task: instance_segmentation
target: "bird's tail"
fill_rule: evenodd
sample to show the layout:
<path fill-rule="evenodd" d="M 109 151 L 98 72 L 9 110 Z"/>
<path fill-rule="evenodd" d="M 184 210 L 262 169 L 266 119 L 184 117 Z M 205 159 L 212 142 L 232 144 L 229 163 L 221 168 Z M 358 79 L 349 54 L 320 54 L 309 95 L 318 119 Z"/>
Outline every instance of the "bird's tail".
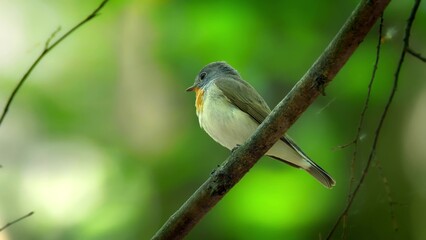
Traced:
<path fill-rule="evenodd" d="M 296 167 L 301 167 L 314 177 L 326 187 L 331 188 L 336 185 L 335 184 L 335 180 L 323 169 L 309 158 L 288 136 L 281 138 L 281 140 L 288 144 L 291 147 L 305 160 L 306 165 L 302 164 Z"/>
<path fill-rule="evenodd" d="M 270 155 L 269 156 L 271 157 L 278 160 L 286 163 L 292 166 L 297 168 L 301 168 L 305 170 L 314 177 L 327 188 L 331 188 L 336 185 L 335 184 L 335 180 L 323 169 L 318 165 L 309 159 L 305 158 L 304 161 L 306 161 L 310 165 L 305 167 L 306 166 L 297 165 L 293 163 L 283 159 Z"/>
<path fill-rule="evenodd" d="M 310 165 L 308 168 L 304 169 L 314 177 L 326 187 L 328 188 L 332 188 L 335 184 L 335 180 L 324 170 L 319 166 L 313 162 L 308 159 L 304 159 L 311 163 L 311 167 Z"/>

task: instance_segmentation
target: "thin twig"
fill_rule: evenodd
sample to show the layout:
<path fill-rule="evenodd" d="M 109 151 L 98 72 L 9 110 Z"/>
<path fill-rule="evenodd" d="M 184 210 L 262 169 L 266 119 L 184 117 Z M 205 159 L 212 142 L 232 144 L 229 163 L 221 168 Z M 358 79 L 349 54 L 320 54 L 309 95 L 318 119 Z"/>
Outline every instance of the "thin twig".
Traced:
<path fill-rule="evenodd" d="M 339 146 L 335 148 L 345 148 L 354 144 L 354 149 L 351 164 L 351 178 L 350 185 L 349 189 L 351 190 L 351 186 L 353 181 L 354 181 L 354 174 L 353 172 L 354 162 L 356 158 L 357 149 L 363 124 L 365 118 L 365 114 L 368 108 L 369 102 L 370 99 L 372 86 L 375 78 L 375 76 L 378 66 L 379 59 L 381 46 L 382 41 L 381 41 L 383 29 L 383 14 L 380 19 L 379 30 L 379 39 L 378 43 L 376 47 L 376 57 L 375 61 L 371 78 L 368 86 L 368 90 L 363 109 L 360 115 L 360 123 L 359 121 L 357 132 L 354 139 L 350 142 Z"/>
<path fill-rule="evenodd" d="M 370 153 L 365 167 L 364 168 L 359 181 L 354 190 L 344 210 L 340 215 L 330 232 L 326 239 L 330 239 L 332 236 L 341 220 L 346 216 L 350 208 L 362 185 L 370 167 L 372 161 L 375 156 L 377 146 L 382 128 L 383 125 L 394 97 L 398 86 L 399 76 L 405 56 L 406 50 L 409 45 L 409 39 L 412 25 L 420 3 L 420 0 L 415 0 L 415 3 L 412 9 L 406 25 L 405 33 L 403 42 L 403 46 L 400 57 L 394 77 L 392 89 L 389 97 L 382 114 L 378 125 L 375 132 L 375 135 Z"/>
<path fill-rule="evenodd" d="M 382 14 L 380 18 L 377 46 L 376 47 L 376 56 L 372 73 L 368 87 L 367 95 L 365 99 L 364 107 L 360 115 L 360 119 L 356 135 L 353 141 L 354 147 L 353 154 L 352 154 L 350 179 L 348 192 L 351 193 L 355 182 L 355 163 L 357 158 L 358 152 L 358 146 L 363 125 L 364 125 L 365 115 L 368 108 L 372 90 L 372 86 L 374 82 L 380 58 L 381 46 L 381 42 L 383 31 L 383 23 L 384 19 Z M 346 213 L 345 219 L 345 224 L 343 224 L 343 237 L 347 232 L 347 227 L 349 219 Z M 349 202 L 351 198 L 351 194 L 348 194 L 348 198 L 347 201 Z"/>
<path fill-rule="evenodd" d="M 411 48 L 408 46 L 406 50 L 407 50 L 408 53 L 415 57 L 424 62 L 426 62 L 426 57 L 423 56 L 419 53 L 415 51 Z"/>
<path fill-rule="evenodd" d="M 2 227 L 0 228 L 0 232 L 4 230 L 14 224 L 25 219 L 26 218 L 27 218 L 34 214 L 34 212 L 33 211 L 13 221 L 8 223 Z"/>
<path fill-rule="evenodd" d="M 72 33 L 80 27 L 98 15 L 99 12 L 105 5 L 109 0 L 103 0 L 99 6 L 88 16 L 83 20 L 67 32 L 61 37 L 52 44 L 50 45 L 51 41 L 55 35 L 60 29 L 55 30 L 47 40 L 45 44 L 44 49 L 37 59 L 33 63 L 18 83 L 9 97 L 5 106 L 2 114 L 0 118 L 0 126 L 2 124 L 11 104 L 17 93 L 32 71 L 38 64 L 43 58 L 49 52 L 66 38 Z"/>
<path fill-rule="evenodd" d="M 44 50 L 47 50 L 49 47 L 50 43 L 56 35 L 61 29 L 60 25 L 51 35 L 46 41 L 45 43 Z"/>
<path fill-rule="evenodd" d="M 390 0 L 362 0 L 329 45 L 308 71 L 290 92 L 273 110 L 248 141 L 232 152 L 228 158 L 196 191 L 166 222 L 157 232 L 152 239 L 183 239 L 189 232 L 223 197 L 228 191 L 238 183 L 241 179 L 267 151 L 288 129 L 322 92 L 326 86 L 343 66 L 365 37 L 388 4 Z"/>

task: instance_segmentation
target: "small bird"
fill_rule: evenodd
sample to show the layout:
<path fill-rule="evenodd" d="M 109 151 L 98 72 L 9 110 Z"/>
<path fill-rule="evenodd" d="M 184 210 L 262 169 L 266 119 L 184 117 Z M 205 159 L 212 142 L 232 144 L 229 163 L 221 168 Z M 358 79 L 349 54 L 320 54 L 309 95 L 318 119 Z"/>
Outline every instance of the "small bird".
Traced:
<path fill-rule="evenodd" d="M 243 144 L 255 131 L 268 115 L 271 111 L 266 102 L 252 86 L 241 78 L 240 74 L 226 62 L 214 62 L 205 66 L 198 74 L 193 85 L 185 90 L 188 91 L 195 91 L 196 95 L 195 106 L 201 128 L 205 130 L 211 138 L 223 146 L 231 150 Z M 330 177 L 328 173 L 314 162 L 286 135 L 278 140 L 268 151 L 266 155 L 286 163 L 294 167 L 300 168 L 305 170 L 314 177 L 326 187 L 330 188 L 335 185 L 335 181 Z"/>

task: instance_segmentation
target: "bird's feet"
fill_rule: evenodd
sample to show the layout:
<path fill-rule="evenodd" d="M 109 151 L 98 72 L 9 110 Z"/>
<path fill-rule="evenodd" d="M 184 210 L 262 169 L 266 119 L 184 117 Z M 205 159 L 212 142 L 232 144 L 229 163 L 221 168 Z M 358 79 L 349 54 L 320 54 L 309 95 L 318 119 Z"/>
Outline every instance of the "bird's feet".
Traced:
<path fill-rule="evenodd" d="M 232 153 L 242 145 L 237 144 L 231 151 L 231 153 Z"/>

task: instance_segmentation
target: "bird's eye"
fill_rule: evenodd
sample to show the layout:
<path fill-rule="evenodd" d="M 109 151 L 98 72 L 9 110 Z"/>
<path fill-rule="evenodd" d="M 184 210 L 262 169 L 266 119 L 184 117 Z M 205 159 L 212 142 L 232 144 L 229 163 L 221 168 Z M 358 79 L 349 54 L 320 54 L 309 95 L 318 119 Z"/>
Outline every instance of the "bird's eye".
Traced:
<path fill-rule="evenodd" d="M 206 72 L 202 72 L 200 75 L 200 80 L 204 80 L 207 74 Z"/>

